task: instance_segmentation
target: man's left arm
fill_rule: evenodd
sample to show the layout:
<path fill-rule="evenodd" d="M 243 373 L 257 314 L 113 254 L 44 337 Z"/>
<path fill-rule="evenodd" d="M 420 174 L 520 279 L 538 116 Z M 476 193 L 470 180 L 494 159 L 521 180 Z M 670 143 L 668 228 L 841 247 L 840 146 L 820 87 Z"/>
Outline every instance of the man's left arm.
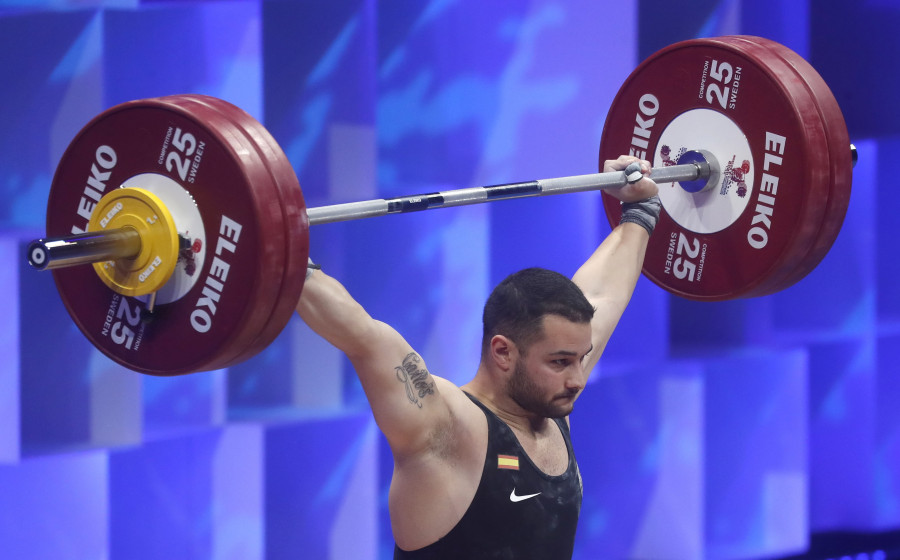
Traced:
<path fill-rule="evenodd" d="M 582 290 L 595 309 L 591 325 L 593 349 L 586 359 L 584 368 L 588 373 L 594 367 L 602 354 L 631 297 L 642 269 L 644 257 L 652 230 L 659 212 L 659 199 L 652 199 L 658 192 L 656 184 L 648 178 L 650 170 L 649 162 L 622 155 L 619 159 L 605 162 L 604 171 L 620 171 L 634 161 L 640 162 L 644 177 L 637 182 L 621 189 L 609 192 L 626 204 L 622 222 L 614 229 L 575 274 L 572 279 Z"/>

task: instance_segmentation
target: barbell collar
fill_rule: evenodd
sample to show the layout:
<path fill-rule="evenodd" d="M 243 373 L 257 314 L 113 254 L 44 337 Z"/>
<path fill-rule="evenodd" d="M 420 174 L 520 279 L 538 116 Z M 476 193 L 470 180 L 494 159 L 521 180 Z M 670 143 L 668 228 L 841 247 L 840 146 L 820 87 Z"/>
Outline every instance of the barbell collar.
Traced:
<path fill-rule="evenodd" d="M 141 241 L 139 233 L 131 228 L 121 228 L 107 231 L 93 231 L 69 236 L 39 239 L 30 243 L 27 252 L 29 265 L 39 270 L 50 270 L 84 264 L 135 257 L 141 251 Z"/>
<path fill-rule="evenodd" d="M 307 213 L 310 225 L 315 225 L 354 220 L 391 214 L 406 213 L 439 208 L 469 205 L 502 200 L 569 193 L 621 188 L 628 184 L 625 172 L 617 171 L 538 180 L 515 183 L 468 188 L 387 199 L 380 199 L 308 208 Z M 709 178 L 712 170 L 717 168 L 717 163 L 708 161 L 651 169 L 650 178 L 659 183 L 705 180 Z M 712 155 L 704 152 L 708 159 Z"/>

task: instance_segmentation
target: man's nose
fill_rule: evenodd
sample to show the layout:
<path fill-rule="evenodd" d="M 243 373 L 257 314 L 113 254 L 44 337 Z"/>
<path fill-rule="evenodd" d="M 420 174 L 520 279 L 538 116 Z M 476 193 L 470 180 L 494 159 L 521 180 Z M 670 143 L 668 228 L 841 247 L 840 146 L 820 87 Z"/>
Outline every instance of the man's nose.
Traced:
<path fill-rule="evenodd" d="M 574 373 L 566 378 L 565 387 L 569 392 L 579 392 L 584 388 L 585 382 L 585 373 L 583 367 L 579 364 L 574 368 Z"/>

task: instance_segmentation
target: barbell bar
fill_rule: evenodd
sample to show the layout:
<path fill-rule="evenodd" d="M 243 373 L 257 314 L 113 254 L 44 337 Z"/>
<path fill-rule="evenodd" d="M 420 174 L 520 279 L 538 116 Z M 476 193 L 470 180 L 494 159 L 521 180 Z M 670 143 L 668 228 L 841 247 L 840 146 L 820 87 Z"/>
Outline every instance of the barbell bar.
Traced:
<path fill-rule="evenodd" d="M 392 214 L 534 196 L 600 190 L 610 225 L 618 224 L 619 203 L 603 190 L 623 186 L 626 173 L 598 173 L 334 205 L 307 209 L 291 164 L 267 130 L 247 113 L 222 100 L 200 95 L 179 95 L 120 104 L 95 117 L 73 140 L 57 167 L 48 201 L 47 237 L 39 248 L 29 247 L 29 259 L 52 270 L 61 298 L 75 323 L 103 353 L 124 366 L 151 375 L 175 375 L 225 367 L 247 359 L 266 347 L 288 323 L 302 291 L 308 253 L 308 226 Z M 835 99 L 816 72 L 791 50 L 765 39 L 739 36 L 684 41 L 650 56 L 627 79 L 610 107 L 600 146 L 599 163 L 627 152 L 652 162 L 651 178 L 659 184 L 663 209 L 645 258 L 644 274 L 666 290 L 689 299 L 716 300 L 765 295 L 794 284 L 817 265 L 837 236 L 849 199 L 851 169 L 856 157 Z M 116 242 L 108 254 L 79 257 L 95 261 L 93 267 L 71 266 L 56 247 L 81 245 L 80 235 L 107 237 L 95 230 L 137 230 L 169 213 L 178 230 L 139 232 L 140 248 L 134 246 L 134 235 L 117 231 L 112 235 L 132 238 L 128 249 Z M 152 202 L 135 208 L 136 219 L 119 228 L 113 211 L 120 197 L 145 197 Z M 124 255 L 143 255 L 158 242 L 175 249 L 178 258 L 136 266 Z M 117 282 L 123 272 L 132 274 L 124 284 L 133 290 L 142 277 L 157 282 L 171 275 L 156 291 L 127 293 Z M 102 267 L 112 278 L 97 280 Z M 153 305 L 152 321 L 142 320 Z"/>
<path fill-rule="evenodd" d="M 523 182 L 453 190 L 405 197 L 346 203 L 307 209 L 310 225 L 315 225 L 431 209 L 477 204 L 519 198 L 622 188 L 630 182 L 628 171 L 580 175 Z M 699 161 L 667 167 L 651 168 L 650 179 L 662 182 L 697 182 L 708 183 L 717 176 L 718 165 L 707 151 Z"/>
<path fill-rule="evenodd" d="M 484 203 L 511 199 L 621 188 L 643 176 L 638 172 L 635 178 L 631 171 L 608 172 L 460 189 L 386 199 L 377 199 L 307 208 L 309 226 L 403 213 Z M 27 250 L 27 261 L 36 270 L 51 270 L 86 264 L 135 258 L 142 250 L 142 236 L 133 228 L 126 227 L 107 230 L 100 229 L 81 234 L 33 240 Z M 650 178 L 662 182 L 703 183 L 698 192 L 718 177 L 718 164 L 710 152 L 699 153 L 690 163 L 651 169 Z M 139 290 L 129 295 L 144 295 L 156 290 Z M 118 199 L 118 193 L 113 192 L 113 197 Z"/>

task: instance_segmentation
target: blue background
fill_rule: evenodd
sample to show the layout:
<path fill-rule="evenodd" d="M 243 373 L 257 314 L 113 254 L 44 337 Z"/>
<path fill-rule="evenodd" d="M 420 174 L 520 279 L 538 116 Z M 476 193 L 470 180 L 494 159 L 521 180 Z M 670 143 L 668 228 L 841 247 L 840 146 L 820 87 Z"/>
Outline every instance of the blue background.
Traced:
<path fill-rule="evenodd" d="M 24 242 L 41 234 L 54 166 L 76 132 L 99 111 L 128 100 L 186 92 L 214 95 L 241 106 L 266 125 L 290 157 L 310 206 L 593 172 L 606 111 L 623 80 L 646 56 L 680 39 L 750 33 L 782 42 L 808 59 L 832 87 L 860 153 L 848 215 L 838 240 L 821 265 L 799 284 L 769 297 L 711 304 L 679 300 L 644 279 L 573 416 L 573 435 L 586 485 L 575 558 L 752 558 L 797 555 L 809 550 L 816 536 L 841 530 L 873 535 L 900 530 L 900 305 L 893 206 L 899 112 L 900 5 L 891 0 L 634 1 L 266 1 L 2 0 L 0 4 L 0 193 L 0 253 L 11 266 L 0 269 L 0 317 L 0 504 L 0 557 L 9 558 L 122 559 L 389 558 L 392 544 L 385 503 L 392 462 L 347 361 L 295 319 L 264 353 L 229 370 L 158 379 L 126 371 L 95 351 L 68 318 L 48 274 L 30 271 L 22 258 Z M 311 233 L 312 254 L 377 317 L 395 326 L 424 355 L 432 372 L 463 384 L 477 369 L 481 307 L 491 287 L 511 271 L 536 264 L 571 274 L 609 230 L 596 192 L 318 226 Z"/>

